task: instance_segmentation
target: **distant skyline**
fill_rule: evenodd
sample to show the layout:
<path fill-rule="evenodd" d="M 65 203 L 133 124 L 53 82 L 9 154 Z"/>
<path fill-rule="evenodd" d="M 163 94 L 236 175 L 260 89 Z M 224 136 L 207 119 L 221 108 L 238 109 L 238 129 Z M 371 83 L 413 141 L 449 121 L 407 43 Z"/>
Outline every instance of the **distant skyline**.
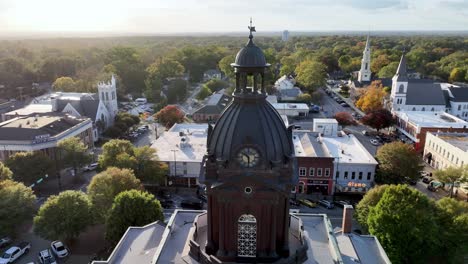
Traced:
<path fill-rule="evenodd" d="M 70 34 L 106 32 L 108 34 L 150 34 L 232 32 L 240 32 L 246 30 L 249 18 L 253 17 L 254 24 L 260 32 L 287 30 L 294 31 L 380 31 L 384 30 L 397 31 L 419 30 L 458 31 L 468 30 L 468 0 L 337 0 L 333 1 L 323 0 L 237 0 L 232 1 L 206 0 L 85 0 L 76 1 L 55 0 L 0 0 L 0 35 L 19 34 L 61 33 Z"/>

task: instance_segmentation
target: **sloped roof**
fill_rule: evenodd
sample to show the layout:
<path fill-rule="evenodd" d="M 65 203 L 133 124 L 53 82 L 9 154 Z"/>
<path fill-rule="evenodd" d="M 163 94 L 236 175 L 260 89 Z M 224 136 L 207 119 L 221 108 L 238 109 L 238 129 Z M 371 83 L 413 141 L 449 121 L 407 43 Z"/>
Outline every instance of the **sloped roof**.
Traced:
<path fill-rule="evenodd" d="M 68 104 L 70 104 L 80 115 L 88 117 L 95 121 L 97 112 L 98 110 L 99 102 L 99 98 L 98 100 L 97 95 L 93 94 L 94 95 L 88 95 L 80 97 L 80 100 L 66 99 L 57 99 L 57 111 L 63 111 L 64 107 Z"/>
<path fill-rule="evenodd" d="M 449 87 L 450 92 L 453 96 L 454 97 L 449 99 L 452 101 L 457 102 L 468 102 L 468 88 L 466 87 Z"/>
<path fill-rule="evenodd" d="M 435 83 L 431 80 L 426 80 L 423 79 L 419 80 L 411 80 L 408 82 L 408 86 L 406 100 L 406 105 L 446 105 L 445 99 L 440 83 Z"/>
<path fill-rule="evenodd" d="M 400 61 L 396 74 L 397 78 L 397 81 L 408 81 L 407 72 L 406 57 L 404 53 L 403 54 Z"/>

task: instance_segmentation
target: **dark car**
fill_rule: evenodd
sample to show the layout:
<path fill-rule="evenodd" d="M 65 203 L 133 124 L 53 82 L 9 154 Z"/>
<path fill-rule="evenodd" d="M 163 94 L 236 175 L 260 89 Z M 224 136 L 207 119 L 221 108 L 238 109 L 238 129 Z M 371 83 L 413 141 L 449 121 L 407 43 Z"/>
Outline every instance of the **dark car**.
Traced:
<path fill-rule="evenodd" d="M 432 178 L 427 176 L 426 176 L 422 178 L 422 182 L 425 183 L 429 184 L 432 180 Z"/>
<path fill-rule="evenodd" d="M 410 185 L 415 185 L 417 184 L 417 180 L 409 178 L 410 177 L 405 177 L 405 182 L 409 184 Z"/>
<path fill-rule="evenodd" d="M 181 205 L 182 208 L 187 208 L 191 209 L 200 210 L 203 208 L 203 201 L 199 200 L 182 200 L 180 205 Z"/>

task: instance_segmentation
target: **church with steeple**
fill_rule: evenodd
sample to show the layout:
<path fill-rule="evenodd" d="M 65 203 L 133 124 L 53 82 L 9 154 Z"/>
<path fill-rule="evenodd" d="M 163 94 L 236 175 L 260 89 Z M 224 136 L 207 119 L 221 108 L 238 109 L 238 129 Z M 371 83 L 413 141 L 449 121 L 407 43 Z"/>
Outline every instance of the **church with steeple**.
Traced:
<path fill-rule="evenodd" d="M 361 67 L 358 73 L 358 81 L 361 83 L 365 82 L 369 82 L 371 79 L 371 72 L 370 68 L 371 64 L 371 53 L 369 35 L 367 37 L 365 48 L 363 52 L 363 57 L 361 61 Z"/>

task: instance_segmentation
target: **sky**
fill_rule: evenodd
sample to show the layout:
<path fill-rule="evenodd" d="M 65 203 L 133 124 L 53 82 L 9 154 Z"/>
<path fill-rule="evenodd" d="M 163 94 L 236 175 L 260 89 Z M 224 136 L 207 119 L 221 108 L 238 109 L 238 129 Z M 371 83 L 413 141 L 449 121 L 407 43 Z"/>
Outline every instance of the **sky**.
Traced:
<path fill-rule="evenodd" d="M 293 31 L 366 31 L 389 30 L 396 31 L 419 30 L 468 30 L 468 0 L 300 0 L 135 0 L 0 0 L 0 34 L 28 32 L 95 32 L 125 33 L 144 34 L 204 32 L 240 32 L 245 30 L 251 16 L 258 31 L 280 31 L 286 29 Z"/>

